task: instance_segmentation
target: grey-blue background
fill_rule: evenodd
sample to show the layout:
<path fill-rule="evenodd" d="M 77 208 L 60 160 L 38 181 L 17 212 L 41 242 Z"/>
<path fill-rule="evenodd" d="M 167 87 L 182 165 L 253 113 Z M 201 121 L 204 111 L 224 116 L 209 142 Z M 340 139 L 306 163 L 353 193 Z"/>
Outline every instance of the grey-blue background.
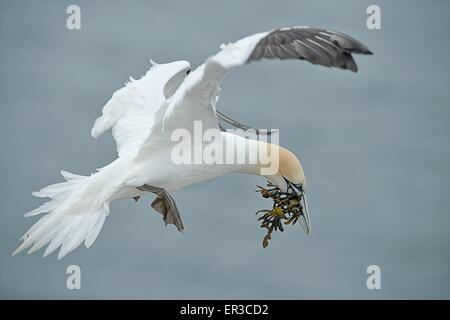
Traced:
<path fill-rule="evenodd" d="M 5 298 L 276 298 L 450 298 L 449 177 L 450 134 L 449 79 L 449 1 L 206 1 L 0 1 L 0 164 L 0 231 L 0 297 Z M 43 260 L 39 254 L 10 256 L 21 235 L 36 219 L 23 217 L 23 213 L 39 205 L 41 200 L 31 196 L 29 192 L 60 180 L 59 169 L 88 174 L 116 158 L 115 146 L 109 134 L 93 141 L 89 129 L 114 90 L 122 86 L 129 76 L 139 77 L 148 69 L 150 57 L 158 62 L 187 59 L 195 66 L 217 51 L 219 45 L 256 32 L 290 25 L 306 25 L 336 29 L 363 41 L 376 55 L 356 57 L 360 70 L 358 74 L 315 66 L 297 61 L 256 63 L 236 70 L 224 81 L 220 108 L 236 118 L 262 128 L 281 128 L 281 144 L 301 156 L 309 184 L 309 201 L 314 230 L 308 238 L 299 230 L 288 229 L 284 234 L 276 234 L 268 250 L 261 247 L 263 230 L 259 229 L 253 212 L 271 204 L 254 193 L 255 185 L 264 181 L 254 176 L 230 175 L 174 193 L 187 229 L 182 236 L 171 226 L 165 228 L 160 216 L 148 207 L 149 199 L 135 203 L 130 200 L 113 203 L 110 216 L 92 249 L 80 248 L 60 262 L 53 255 Z M 66 7 L 73 3 L 80 5 L 82 12 L 82 30 L 70 31 L 65 28 Z M 70 291 L 65 288 L 66 266 L 79 264 L 82 271 L 82 291 Z M 378 3 L 382 9 L 382 30 L 369 31 L 365 25 L 367 5 Z M 366 267 L 373 263 L 382 268 L 382 290 L 366 289 Z"/>

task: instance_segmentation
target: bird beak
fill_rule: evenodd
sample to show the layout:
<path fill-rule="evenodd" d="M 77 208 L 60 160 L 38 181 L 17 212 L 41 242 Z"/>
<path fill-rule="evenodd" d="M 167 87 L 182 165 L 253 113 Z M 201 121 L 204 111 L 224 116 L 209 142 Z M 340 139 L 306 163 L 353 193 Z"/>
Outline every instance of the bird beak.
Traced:
<path fill-rule="evenodd" d="M 300 192 L 301 196 L 301 200 L 303 209 L 303 213 L 298 220 L 300 225 L 304 231 L 307 235 L 309 234 L 311 230 L 311 226 L 310 217 L 308 211 L 307 201 L 305 192 L 302 189 Z"/>
<path fill-rule="evenodd" d="M 302 213 L 299 218 L 298 221 L 300 225 L 306 234 L 309 235 L 309 234 L 311 230 L 311 225 L 310 216 L 309 216 L 307 203 L 306 194 L 302 185 L 300 184 L 294 184 L 285 179 L 286 183 L 287 183 L 289 188 L 301 198 L 300 203 L 300 204 L 302 208 Z"/>

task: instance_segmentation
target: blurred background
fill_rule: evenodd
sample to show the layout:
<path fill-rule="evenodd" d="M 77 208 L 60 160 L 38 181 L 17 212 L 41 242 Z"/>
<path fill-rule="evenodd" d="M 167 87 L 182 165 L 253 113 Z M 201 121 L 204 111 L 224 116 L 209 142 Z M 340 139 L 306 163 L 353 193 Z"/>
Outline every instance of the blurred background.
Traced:
<path fill-rule="evenodd" d="M 361 0 L 329 1 L 231 1 L 1 1 L 0 6 L 0 177 L 0 298 L 60 298 L 215 299 L 396 298 L 450 298 L 450 247 L 448 198 L 450 189 L 449 30 L 449 1 Z M 81 247 L 59 262 L 55 254 L 43 259 L 42 250 L 30 256 L 23 254 L 11 257 L 21 235 L 38 219 L 22 217 L 24 213 L 38 206 L 42 199 L 33 198 L 29 192 L 62 180 L 58 173 L 62 169 L 86 175 L 116 159 L 114 140 L 108 133 L 96 140 L 90 138 L 90 129 L 111 95 L 131 76 L 138 78 L 146 72 L 152 59 L 160 63 L 184 59 L 196 66 L 218 50 L 218 46 L 257 32 L 293 25 L 304 25 L 334 29 L 348 34 L 363 42 L 374 52 L 374 56 L 355 56 L 360 69 L 358 73 L 316 66 L 300 61 L 254 63 L 233 71 L 224 82 L 219 108 L 230 116 L 259 128 L 280 128 L 280 143 L 301 157 L 308 181 L 309 204 L 313 227 L 312 234 L 307 236 L 298 228 L 289 228 L 283 233 L 276 233 L 267 249 L 261 248 L 264 232 L 256 221 L 255 211 L 272 205 L 254 191 L 262 178 L 235 174 L 193 186 L 173 194 L 180 208 L 186 231 L 180 235 L 173 226 L 165 227 L 160 215 L 148 207 L 153 198 L 113 202 L 110 214 L 96 243 L 89 249 Z M 66 290 L 66 268 L 73 263 L 81 267 L 81 290 Z M 381 30 L 368 30 L 366 9 L 371 3 L 381 6 Z M 81 30 L 68 30 L 66 8 L 73 3 L 81 7 Z M 373 264 L 381 267 L 381 290 L 368 290 L 366 268 Z"/>

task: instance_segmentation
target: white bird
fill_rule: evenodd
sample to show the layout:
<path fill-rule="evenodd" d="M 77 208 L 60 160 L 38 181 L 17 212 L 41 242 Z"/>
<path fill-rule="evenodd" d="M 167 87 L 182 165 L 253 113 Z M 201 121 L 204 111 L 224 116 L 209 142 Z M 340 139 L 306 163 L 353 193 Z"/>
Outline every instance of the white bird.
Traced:
<path fill-rule="evenodd" d="M 306 188 L 305 175 L 299 159 L 286 149 L 260 141 L 241 137 L 232 133 L 222 131 L 217 118 L 239 125 L 216 111 L 216 104 L 219 96 L 220 84 L 229 71 L 234 68 L 262 58 L 295 59 L 305 59 L 311 63 L 358 71 L 351 53 L 371 54 L 369 50 L 359 42 L 339 32 L 305 27 L 291 27 L 256 34 L 231 44 L 221 46 L 221 51 L 209 58 L 192 72 L 189 62 L 180 61 L 164 64 L 154 64 L 140 80 L 131 79 L 123 88 L 116 91 L 104 107 L 102 114 L 95 122 L 91 133 L 94 138 L 111 128 L 117 145 L 118 159 L 87 177 L 60 171 L 66 182 L 58 183 L 32 193 L 35 197 L 51 198 L 47 203 L 24 215 L 28 217 L 46 213 L 21 237 L 22 243 L 12 255 L 27 249 L 30 254 L 45 246 L 45 257 L 60 247 L 58 260 L 76 248 L 84 241 L 86 247 L 90 247 L 96 239 L 108 214 L 111 201 L 123 198 L 138 198 L 151 192 L 157 195 L 151 206 L 164 215 L 164 222 L 176 225 L 179 231 L 184 230 L 177 207 L 169 192 L 176 190 L 229 173 L 236 172 L 261 175 L 276 185 L 284 192 L 293 187 L 304 195 Z M 272 148 L 279 153 L 279 163 L 274 173 L 268 174 L 261 173 L 265 165 L 261 161 L 251 164 L 177 164 L 172 161 L 173 149 L 176 144 L 170 136 L 179 128 L 194 134 L 194 121 L 201 121 L 203 130 L 209 129 L 216 132 L 222 146 L 233 143 L 248 153 L 251 147 Z M 304 231 L 309 232 L 310 221 L 306 212 L 303 222 Z M 201 148 L 206 147 L 202 141 Z M 193 153 L 202 151 L 195 149 Z"/>

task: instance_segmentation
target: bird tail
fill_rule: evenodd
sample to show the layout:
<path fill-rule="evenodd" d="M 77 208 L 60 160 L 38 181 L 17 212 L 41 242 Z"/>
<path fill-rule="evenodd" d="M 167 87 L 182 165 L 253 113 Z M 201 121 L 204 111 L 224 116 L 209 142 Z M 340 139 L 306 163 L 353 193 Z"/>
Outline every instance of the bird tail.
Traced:
<path fill-rule="evenodd" d="M 109 193 L 100 188 L 105 185 L 103 179 L 103 170 L 88 176 L 82 176 L 63 171 L 60 172 L 67 182 L 54 184 L 32 193 L 34 196 L 52 199 L 39 207 L 25 214 L 25 217 L 35 216 L 43 213 L 47 213 L 28 230 L 21 239 L 22 243 L 13 253 L 13 255 L 29 248 L 29 254 L 38 250 L 48 244 L 43 256 L 47 256 L 61 246 L 58 256 L 59 260 L 75 249 L 84 241 L 86 247 L 90 247 L 96 239 L 109 212 Z"/>

